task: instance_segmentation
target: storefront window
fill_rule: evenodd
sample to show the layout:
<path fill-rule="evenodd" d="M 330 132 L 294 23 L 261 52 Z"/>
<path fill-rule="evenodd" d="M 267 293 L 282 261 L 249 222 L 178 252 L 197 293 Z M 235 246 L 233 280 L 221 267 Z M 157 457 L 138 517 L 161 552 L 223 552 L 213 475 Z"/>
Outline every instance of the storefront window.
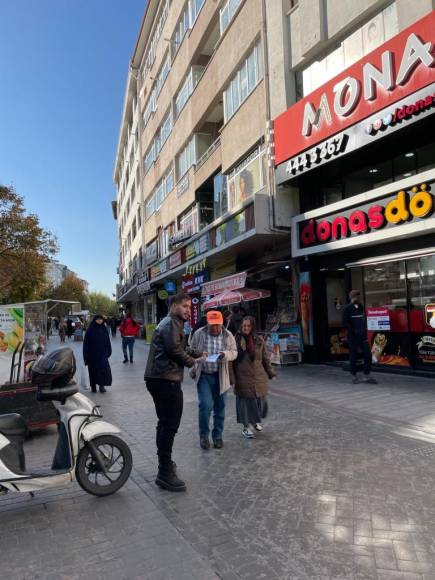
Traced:
<path fill-rule="evenodd" d="M 364 267 L 365 304 L 369 330 L 368 335 L 372 356 L 373 363 L 378 364 L 407 367 L 411 367 L 413 358 L 409 332 L 405 265 L 404 260 Z"/>

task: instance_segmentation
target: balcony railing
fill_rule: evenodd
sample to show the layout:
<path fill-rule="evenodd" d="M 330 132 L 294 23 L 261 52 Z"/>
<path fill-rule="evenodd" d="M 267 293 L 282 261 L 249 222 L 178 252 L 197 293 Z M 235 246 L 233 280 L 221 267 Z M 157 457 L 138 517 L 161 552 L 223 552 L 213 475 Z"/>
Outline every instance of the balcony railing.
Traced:
<path fill-rule="evenodd" d="M 195 167 L 195 172 L 203 165 L 212 154 L 220 145 L 221 141 L 220 137 L 218 137 L 198 160 Z"/>

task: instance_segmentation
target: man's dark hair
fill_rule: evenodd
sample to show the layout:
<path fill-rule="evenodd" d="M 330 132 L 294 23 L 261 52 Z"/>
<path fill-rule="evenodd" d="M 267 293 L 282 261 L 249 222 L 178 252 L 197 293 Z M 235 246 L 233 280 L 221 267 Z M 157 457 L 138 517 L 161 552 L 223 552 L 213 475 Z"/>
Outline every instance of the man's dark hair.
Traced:
<path fill-rule="evenodd" d="M 237 305 L 232 307 L 232 313 L 237 314 L 240 312 L 240 306 Z"/>
<path fill-rule="evenodd" d="M 191 297 L 188 294 L 181 292 L 174 295 L 169 298 L 169 305 L 170 307 L 175 304 L 180 304 L 187 300 L 191 301 Z"/>

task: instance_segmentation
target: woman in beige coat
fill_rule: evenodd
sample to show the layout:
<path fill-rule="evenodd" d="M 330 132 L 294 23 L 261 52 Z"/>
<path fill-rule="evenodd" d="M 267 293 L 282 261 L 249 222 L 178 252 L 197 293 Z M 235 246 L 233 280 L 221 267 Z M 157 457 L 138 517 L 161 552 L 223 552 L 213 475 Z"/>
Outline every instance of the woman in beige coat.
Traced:
<path fill-rule="evenodd" d="M 242 435 L 247 438 L 251 438 L 255 435 L 248 425 L 253 426 L 256 431 L 263 431 L 261 420 L 267 416 L 267 406 L 268 380 L 276 378 L 276 374 L 271 365 L 264 341 L 256 332 L 256 323 L 254 317 L 248 316 L 243 319 L 241 330 L 236 336 L 236 340 L 238 355 L 233 364 L 235 379 L 235 386 L 234 390 L 236 398 L 237 422 L 243 425 Z"/>

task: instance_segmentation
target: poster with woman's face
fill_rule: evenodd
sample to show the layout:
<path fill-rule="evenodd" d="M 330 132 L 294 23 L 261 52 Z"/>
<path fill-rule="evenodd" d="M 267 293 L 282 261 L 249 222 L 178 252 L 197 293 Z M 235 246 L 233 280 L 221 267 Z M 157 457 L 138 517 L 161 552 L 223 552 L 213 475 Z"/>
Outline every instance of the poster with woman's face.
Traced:
<path fill-rule="evenodd" d="M 257 157 L 241 171 L 235 175 L 235 176 L 230 182 L 230 191 L 234 198 L 234 206 L 242 202 L 261 189 L 262 185 L 261 168 L 261 163 L 260 161 L 261 157 Z"/>

